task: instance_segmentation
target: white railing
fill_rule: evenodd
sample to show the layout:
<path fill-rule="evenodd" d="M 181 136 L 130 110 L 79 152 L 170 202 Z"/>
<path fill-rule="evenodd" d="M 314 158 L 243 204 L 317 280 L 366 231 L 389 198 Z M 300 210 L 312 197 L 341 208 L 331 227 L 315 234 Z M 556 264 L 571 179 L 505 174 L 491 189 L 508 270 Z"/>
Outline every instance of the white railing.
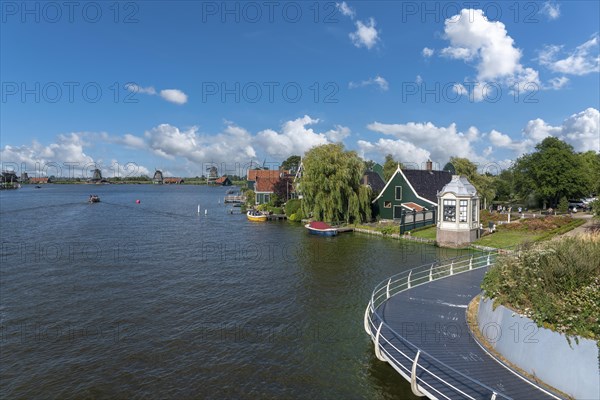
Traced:
<path fill-rule="evenodd" d="M 372 294 L 364 316 L 364 329 L 374 342 L 376 357 L 382 361 L 386 361 L 406 379 L 410 382 L 413 393 L 418 396 L 426 396 L 432 399 L 453 399 L 457 398 L 474 399 L 483 398 L 492 400 L 509 398 L 486 385 L 461 373 L 420 349 L 398 333 L 384 321 L 379 312 L 379 307 L 392 297 L 411 288 L 437 280 L 492 265 L 498 253 L 498 251 L 479 254 L 464 256 L 420 266 L 394 275 L 378 284 Z M 447 375 L 446 379 L 439 375 Z"/>

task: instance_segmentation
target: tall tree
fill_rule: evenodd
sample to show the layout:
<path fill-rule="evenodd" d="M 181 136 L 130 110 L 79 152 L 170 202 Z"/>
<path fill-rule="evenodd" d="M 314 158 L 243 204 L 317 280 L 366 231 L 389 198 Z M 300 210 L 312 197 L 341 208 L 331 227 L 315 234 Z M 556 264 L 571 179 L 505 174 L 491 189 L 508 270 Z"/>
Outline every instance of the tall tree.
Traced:
<path fill-rule="evenodd" d="M 585 195 L 589 196 L 592 194 L 596 194 L 600 193 L 600 153 L 593 151 L 589 151 L 587 152 L 579 154 L 582 164 L 582 170 L 581 172 L 585 181 Z"/>
<path fill-rule="evenodd" d="M 297 155 L 293 155 L 289 157 L 281 164 L 281 166 L 284 170 L 293 171 L 297 171 L 298 168 L 300 164 L 301 158 L 301 157 Z"/>
<path fill-rule="evenodd" d="M 536 151 L 518 158 L 514 166 L 515 174 L 515 184 L 521 195 L 527 197 L 533 190 L 546 202 L 555 206 L 563 196 L 570 197 L 577 197 L 585 194 L 586 182 L 583 171 L 583 163 L 581 157 L 574 152 L 572 146 L 554 137 L 547 137 L 535 147 Z"/>
<path fill-rule="evenodd" d="M 476 164 L 465 158 L 451 157 L 450 162 L 454 168 L 456 174 L 466 176 L 469 181 L 473 184 L 482 200 L 482 204 L 485 203 L 490 202 L 495 198 L 496 194 L 494 186 L 494 178 L 490 176 L 479 174 L 477 170 L 477 164 Z"/>
<path fill-rule="evenodd" d="M 387 181 L 391 178 L 397 169 L 400 164 L 401 169 L 403 165 L 399 162 L 395 161 L 392 155 L 393 154 L 386 154 L 385 159 L 383 167 L 384 176 L 384 180 Z"/>
<path fill-rule="evenodd" d="M 371 206 L 370 201 L 371 189 L 367 186 L 361 184 L 364 167 L 363 162 L 354 151 L 345 151 L 342 143 L 317 146 L 307 152 L 303 160 L 303 174 L 300 184 L 300 190 L 303 196 L 302 207 L 304 215 L 311 215 L 315 219 L 330 222 L 334 221 L 359 222 L 370 220 L 371 216 Z"/>
<path fill-rule="evenodd" d="M 273 186 L 273 191 L 275 195 L 276 195 L 280 202 L 277 206 L 288 201 L 289 200 L 294 188 L 293 183 L 293 179 L 290 177 L 284 176 L 277 181 Z"/>

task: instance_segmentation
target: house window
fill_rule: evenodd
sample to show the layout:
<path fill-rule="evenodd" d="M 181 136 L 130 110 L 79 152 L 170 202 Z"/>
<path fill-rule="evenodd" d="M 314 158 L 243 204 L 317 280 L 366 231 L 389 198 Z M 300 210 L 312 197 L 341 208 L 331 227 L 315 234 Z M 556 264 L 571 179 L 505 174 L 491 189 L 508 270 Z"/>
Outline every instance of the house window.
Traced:
<path fill-rule="evenodd" d="M 473 200 L 472 203 L 472 223 L 477 223 L 477 200 Z"/>
<path fill-rule="evenodd" d="M 402 200 L 402 187 L 400 186 L 396 186 L 395 189 L 395 200 Z"/>
<path fill-rule="evenodd" d="M 459 222 L 467 222 L 468 201 L 469 200 L 460 200 L 459 205 Z"/>
<path fill-rule="evenodd" d="M 265 194 L 264 197 L 264 203 L 268 203 L 270 200 L 270 196 L 269 194 Z"/>
<path fill-rule="evenodd" d="M 390 201 L 384 201 L 384 208 L 391 208 L 392 206 L 392 202 Z"/>
<path fill-rule="evenodd" d="M 453 222 L 457 221 L 456 220 L 456 201 L 454 200 L 443 200 L 443 215 L 444 221 Z"/>

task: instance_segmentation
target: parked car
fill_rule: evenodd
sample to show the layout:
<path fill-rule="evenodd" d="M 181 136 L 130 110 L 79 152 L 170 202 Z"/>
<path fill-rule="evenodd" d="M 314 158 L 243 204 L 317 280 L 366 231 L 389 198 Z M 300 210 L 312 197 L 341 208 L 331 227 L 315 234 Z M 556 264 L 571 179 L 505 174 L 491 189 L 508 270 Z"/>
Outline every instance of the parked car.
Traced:
<path fill-rule="evenodd" d="M 569 209 L 573 210 L 575 212 L 582 210 L 584 210 L 585 211 L 588 207 L 586 203 L 584 201 L 580 200 L 569 200 L 568 203 Z"/>

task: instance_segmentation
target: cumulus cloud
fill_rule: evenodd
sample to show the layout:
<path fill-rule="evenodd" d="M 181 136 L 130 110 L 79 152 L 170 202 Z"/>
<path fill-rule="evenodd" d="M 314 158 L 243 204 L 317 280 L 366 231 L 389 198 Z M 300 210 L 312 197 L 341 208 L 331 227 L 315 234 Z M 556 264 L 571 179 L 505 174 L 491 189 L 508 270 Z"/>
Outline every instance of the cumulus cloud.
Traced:
<path fill-rule="evenodd" d="M 570 52 L 563 52 L 563 46 L 553 45 L 546 46 L 539 54 L 539 62 L 554 72 L 576 75 L 585 75 L 591 73 L 600 71 L 599 37 L 596 33 L 592 38 L 580 45 Z"/>
<path fill-rule="evenodd" d="M 318 145 L 329 143 L 326 133 L 317 133 L 311 128 L 307 128 L 308 125 L 312 125 L 318 123 L 319 119 L 313 119 L 307 115 L 292 121 L 288 121 L 283 124 L 279 132 L 271 129 L 267 129 L 262 131 L 257 134 L 255 140 L 258 146 L 268 155 L 276 158 L 283 159 L 292 154 L 303 154 L 311 148 Z"/>
<path fill-rule="evenodd" d="M 445 162 L 452 156 L 466 157 L 474 161 L 483 160 L 471 145 L 480 139 L 480 133 L 475 127 L 471 127 L 465 132 L 459 132 L 454 123 L 446 127 L 439 127 L 429 122 L 425 123 L 409 122 L 405 124 L 386 124 L 378 122 L 373 122 L 366 127 L 371 131 L 395 137 L 395 139 L 380 139 L 374 143 L 366 141 L 358 141 L 359 148 L 365 153 L 376 153 L 381 156 L 391 152 L 402 162 L 422 163 L 428 159 L 438 162 Z"/>
<path fill-rule="evenodd" d="M 182 91 L 178 89 L 167 89 L 157 92 L 153 86 L 145 87 L 140 86 L 134 83 L 129 83 L 125 85 L 126 89 L 134 93 L 138 94 L 138 93 L 150 95 L 158 95 L 165 100 L 177 104 L 185 104 L 188 100 L 188 96 Z"/>
<path fill-rule="evenodd" d="M 166 89 L 160 91 L 160 96 L 164 99 L 170 102 L 177 104 L 184 104 L 188 101 L 188 96 L 183 92 L 177 89 Z"/>
<path fill-rule="evenodd" d="M 366 23 L 359 21 L 355 21 L 356 31 L 349 34 L 353 44 L 357 47 L 365 47 L 369 49 L 373 48 L 379 40 L 379 33 L 375 27 L 376 25 L 375 19 L 371 17 Z"/>
<path fill-rule="evenodd" d="M 480 93 L 474 93 L 473 97 L 477 102 L 484 98 L 482 91 L 490 82 L 524 90 L 535 90 L 540 84 L 538 72 L 532 68 L 524 67 L 520 62 L 522 54 L 507 31 L 505 25 L 499 21 L 489 21 L 482 10 L 472 9 L 462 9 L 459 14 L 450 18 L 445 21 L 445 37 L 450 41 L 450 45 L 440 51 L 442 56 L 467 62 L 474 63 L 477 73 L 475 80 L 476 84 L 473 90 Z M 463 91 L 464 87 L 455 87 L 455 90 Z"/>
<path fill-rule="evenodd" d="M 347 5 L 345 1 L 341 3 L 336 3 L 336 7 L 342 14 L 342 15 L 352 18 L 350 19 L 354 19 L 356 14 L 354 9 Z"/>
<path fill-rule="evenodd" d="M 349 88 L 352 89 L 368 86 L 373 86 L 371 85 L 377 86 L 380 90 L 385 91 L 389 90 L 389 85 L 386 79 L 380 76 L 376 76 L 376 77 L 366 80 L 359 82 L 349 82 Z"/>
<path fill-rule="evenodd" d="M 334 129 L 325 132 L 325 136 L 332 142 L 341 142 L 351 134 L 351 132 L 350 128 L 339 125 L 336 125 Z"/>
<path fill-rule="evenodd" d="M 561 13 L 560 12 L 560 5 L 557 3 L 551 1 L 547 1 L 543 6 L 540 11 L 550 20 L 555 20 L 559 18 Z"/>
<path fill-rule="evenodd" d="M 555 77 L 549 80 L 547 84 L 546 84 L 544 88 L 547 89 L 558 90 L 562 88 L 568 84 L 569 80 L 570 79 L 564 76 L 560 76 L 562 77 Z"/>
<path fill-rule="evenodd" d="M 14 164 L 20 173 L 26 172 L 31 176 L 50 176 L 90 178 L 93 170 L 97 168 L 101 169 L 103 177 L 114 177 L 117 173 L 116 165 L 120 166 L 119 171 L 124 172 L 122 167 L 128 163 L 120 163 L 116 160 L 111 160 L 109 164 L 100 159 L 95 159 L 86 153 L 85 148 L 91 145 L 86 138 L 102 138 L 106 135 L 97 135 L 88 133 L 78 132 L 77 133 L 63 134 L 58 135 L 56 141 L 47 145 L 34 141 L 29 145 L 13 146 L 7 145 L 0 150 L 0 160 L 4 166 Z M 129 163 L 129 169 L 126 171 L 128 176 L 137 176 L 148 173 L 148 169 L 142 165 Z"/>
<path fill-rule="evenodd" d="M 600 151 L 600 114 L 598 110 L 593 108 L 589 108 L 581 112 L 572 115 L 563 121 L 562 125 L 556 126 L 552 126 L 540 118 L 529 121 L 522 131 L 522 140 L 516 140 L 504 134 L 491 132 L 488 137 L 495 147 L 511 149 L 519 155 L 533 150 L 534 146 L 548 136 L 554 136 L 572 145 L 576 151 L 584 152 L 589 150 Z"/>

